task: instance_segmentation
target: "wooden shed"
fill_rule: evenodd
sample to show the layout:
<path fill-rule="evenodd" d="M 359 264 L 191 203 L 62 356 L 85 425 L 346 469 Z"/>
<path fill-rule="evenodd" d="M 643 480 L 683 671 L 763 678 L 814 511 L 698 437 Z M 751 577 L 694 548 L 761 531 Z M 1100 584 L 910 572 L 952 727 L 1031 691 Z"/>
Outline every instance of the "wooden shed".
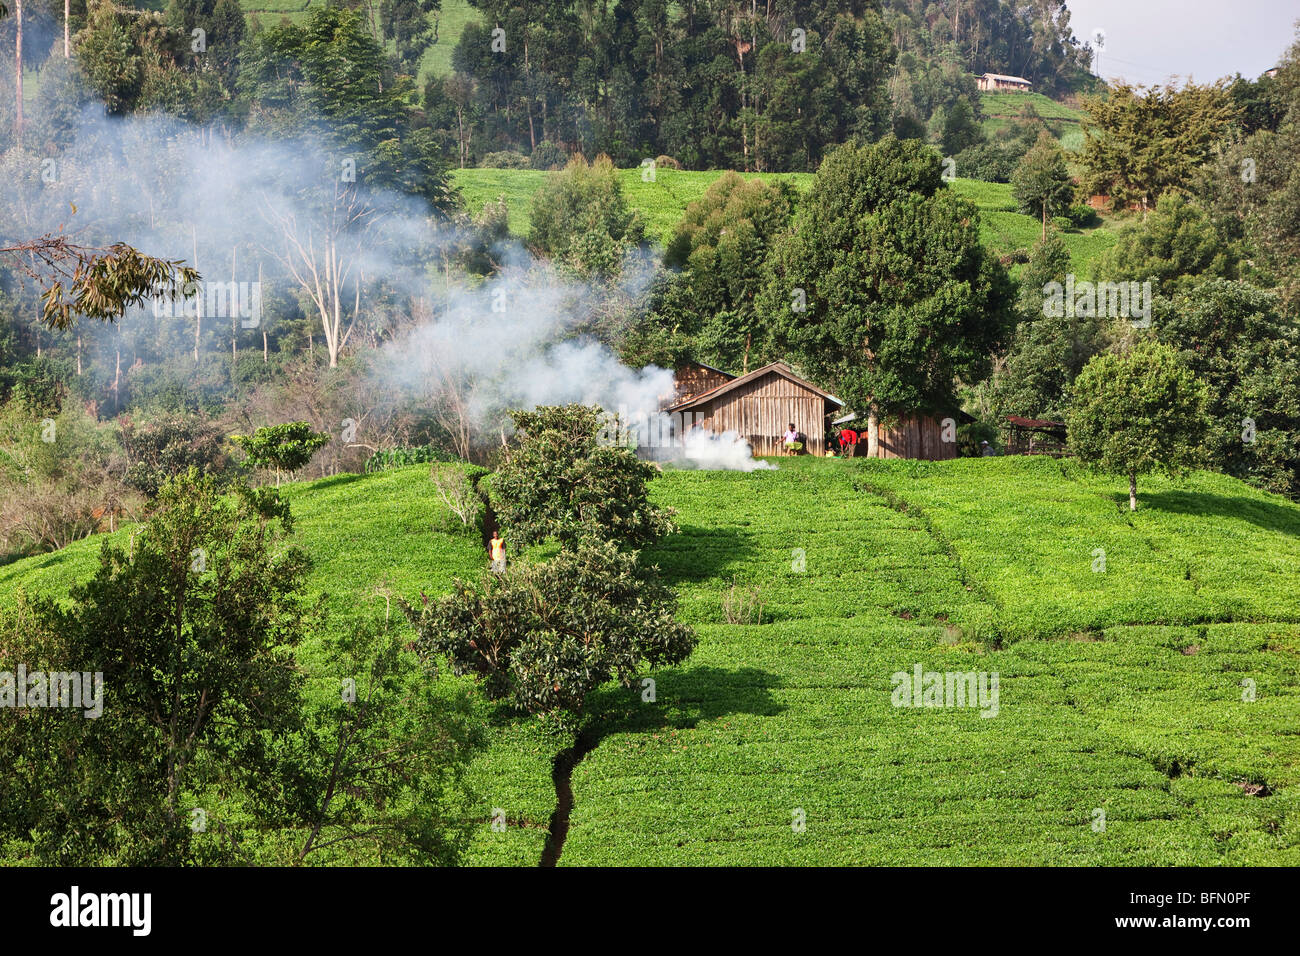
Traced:
<path fill-rule="evenodd" d="M 911 413 L 881 420 L 878 433 L 878 441 L 875 458 L 901 458 L 927 460 L 949 460 L 959 456 L 956 429 L 958 425 L 975 421 L 968 413 L 957 410 L 947 415 L 934 415 L 926 413 Z M 854 450 L 854 457 L 868 457 L 868 445 L 865 421 L 854 415 L 838 420 L 858 431 L 861 436 Z"/>
<path fill-rule="evenodd" d="M 1008 454 L 1044 454 L 1059 458 L 1065 454 L 1067 443 L 1067 423 L 1045 420 L 1032 419 L 1013 415 L 1006 418 L 1007 424 L 1003 426 L 1007 432 L 1005 447 Z"/>
<path fill-rule="evenodd" d="M 824 455 L 827 418 L 843 406 L 838 399 L 795 375 L 789 366 L 782 363 L 774 363 L 722 383 L 708 390 L 678 402 L 666 409 L 668 413 L 681 416 L 706 429 L 718 434 L 733 430 L 749 441 L 755 456 L 777 455 L 781 452 L 782 437 L 792 421 L 803 438 L 807 452 L 817 455 Z"/>

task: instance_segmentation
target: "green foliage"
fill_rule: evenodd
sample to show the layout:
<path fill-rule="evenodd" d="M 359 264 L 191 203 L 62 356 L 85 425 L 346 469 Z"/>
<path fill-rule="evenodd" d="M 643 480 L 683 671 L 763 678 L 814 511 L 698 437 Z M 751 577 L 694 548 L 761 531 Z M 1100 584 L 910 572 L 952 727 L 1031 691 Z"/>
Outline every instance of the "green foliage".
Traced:
<path fill-rule="evenodd" d="M 505 169 L 525 169 L 532 168 L 529 158 L 521 153 L 511 150 L 506 150 L 485 154 L 478 164 L 482 168 Z"/>
<path fill-rule="evenodd" d="M 1223 135 L 1238 119 L 1238 112 L 1222 81 L 1213 85 L 1134 87 L 1124 82 L 1113 86 L 1106 97 L 1086 97 L 1085 142 L 1081 159 L 1087 171 L 1084 184 L 1089 191 L 1110 196 L 1113 209 L 1123 209 L 1135 204 L 1149 210 L 1165 192 L 1188 193 L 1197 169 L 1211 159 Z"/>
<path fill-rule="evenodd" d="M 678 508 L 682 530 L 641 553 L 679 593 L 678 618 L 699 633 L 699 645 L 685 664 L 656 671 L 657 704 L 614 683 L 594 691 L 584 709 L 605 735 L 576 771 L 577 810 L 561 862 L 573 864 L 884 864 L 1294 865 L 1300 854 L 1285 813 L 1300 757 L 1290 726 L 1300 680 L 1300 604 L 1292 570 L 1300 561 L 1300 507 L 1226 476 L 1201 471 L 1178 483 L 1152 475 L 1138 513 L 1118 514 L 1112 480 L 1042 456 L 946 462 L 787 459 L 778 472 L 666 472 L 650 486 L 656 504 Z M 476 580 L 485 558 L 477 539 L 428 532 L 442 513 L 423 466 L 294 486 L 295 541 L 315 558 L 305 594 L 330 593 L 326 630 L 346 644 L 357 615 L 385 605 L 371 590 L 381 581 L 402 595 L 450 593 L 454 576 Z M 493 720 L 487 748 L 471 764 L 465 781 L 480 795 L 460 816 L 474 823 L 465 863 L 536 866 L 554 806 L 553 757 L 574 741 L 547 721 Z M 1000 671 L 1002 708 L 996 720 L 972 710 L 891 708 L 889 674 L 918 664 L 931 671 Z M 51 595 L 94 570 L 98 541 L 83 541 L 60 552 L 0 567 L 0 606 L 12 610 L 16 585 Z M 763 587 L 764 625 L 723 624 L 721 597 L 735 580 Z M 357 676 L 360 698 L 367 669 L 335 664 L 333 650 L 320 651 L 320 701 L 338 701 L 340 670 Z M 971 760 L 1011 768 L 989 787 L 971 786 Z M 1106 807 L 1108 836 L 1100 840 L 1079 808 Z M 808 809 L 808 832 L 790 840 L 790 808 Z M 320 862 L 374 862 L 343 845 Z M 1236 783 L 1267 780 L 1272 798 L 1248 797 Z M 495 833 L 487 823 L 494 806 L 507 809 L 507 831 Z M 975 843 L 955 839 L 974 819 L 988 837 Z M 1258 683 L 1258 700 L 1243 704 L 1242 674 Z M 1001 635 L 1001 649 L 968 637 L 980 629 Z M 805 571 L 792 571 L 791 549 L 807 550 Z M 1091 569 L 1098 546 L 1109 556 L 1105 574 Z M 771 788 L 753 788 L 754 767 L 763 766 Z M 857 767 L 855 774 L 826 775 L 827 765 Z M 1174 780 L 1163 770 L 1176 758 L 1183 770 Z M 310 636 L 298 657 L 322 645 Z M 0 787 L 0 801 L 25 791 Z M 899 825 L 914 836 L 900 847 Z M 111 538 L 127 548 L 128 530 Z"/>
<path fill-rule="evenodd" d="M 121 420 L 118 438 L 130 462 L 123 483 L 151 497 L 155 496 L 164 483 L 191 468 L 222 477 L 228 477 L 233 467 L 225 448 L 220 430 L 216 425 L 198 416 L 183 416 L 136 424 L 129 416 Z"/>
<path fill-rule="evenodd" d="M 408 446 L 377 451 L 365 461 L 364 472 L 368 474 L 391 468 L 419 464 L 442 462 L 450 463 L 460 461 L 455 455 L 432 445 Z"/>
<path fill-rule="evenodd" d="M 481 712 L 466 689 L 433 680 L 409 643 L 409 631 L 393 622 L 367 621 L 322 644 L 330 664 L 315 680 L 297 732 L 275 741 L 275 758 L 287 777 L 285 808 L 290 819 L 299 821 L 305 840 L 283 852 L 295 862 L 339 866 L 366 860 L 382 866 L 456 865 L 461 860 L 475 823 L 465 811 L 471 795 L 468 782 L 469 763 L 486 742 Z"/>
<path fill-rule="evenodd" d="M 983 134 L 975 119 L 974 110 L 967 99 L 961 98 L 956 101 L 944 115 L 940 144 L 946 156 L 953 156 L 983 141 Z"/>
<path fill-rule="evenodd" d="M 446 180 L 446 163 L 441 139 L 425 124 L 416 103 L 414 81 L 408 76 L 394 74 L 390 59 L 358 11 L 333 6 L 312 9 L 301 25 L 286 22 L 251 37 L 241 54 L 240 92 L 256 108 L 250 117 L 250 130 L 320 139 L 322 153 L 336 151 L 357 159 L 357 177 L 371 189 L 386 188 L 422 197 L 435 208 L 446 210 L 454 205 Z"/>
<path fill-rule="evenodd" d="M 615 543 L 586 539 L 545 563 L 518 563 L 502 574 L 487 573 L 477 591 L 458 581 L 453 594 L 419 608 L 406 608 L 423 652 L 446 657 L 457 674 L 468 673 L 479 679 L 490 698 L 507 700 L 517 709 L 531 714 L 554 713 L 581 714 L 591 693 L 613 678 L 628 686 L 642 666 L 659 667 L 681 663 L 695 647 L 693 630 L 675 620 L 676 598 L 651 572 L 638 567 L 636 553 L 620 551 Z"/>
<path fill-rule="evenodd" d="M 239 858 L 233 841 L 191 827 L 192 800 L 210 787 L 238 787 L 261 816 L 275 816 L 266 745 L 271 736 L 291 725 L 300 683 L 291 652 L 304 633 L 303 610 L 294 597 L 308 565 L 306 555 L 294 548 L 280 549 L 281 532 L 246 502 L 220 498 L 213 480 L 190 472 L 162 489 L 158 514 L 134 537 L 128 552 L 105 542 L 95 577 L 72 592 L 73 607 L 66 613 L 45 602 L 22 608 L 4 622 L 5 660 L 26 660 L 33 650 L 51 670 L 70 660 L 83 672 L 102 672 L 105 703 L 97 720 L 66 711 L 40 710 L 1 724 L 6 764 L 29 777 L 20 788 L 28 793 L 14 815 L 2 815 L 10 836 L 30 837 L 32 853 L 48 864 L 168 865 L 231 862 Z M 27 645 L 29 614 L 37 619 L 39 643 Z"/>
<path fill-rule="evenodd" d="M 279 484 L 281 471 L 292 473 L 305 466 L 316 452 L 331 440 L 331 435 L 314 432 L 309 422 L 297 421 L 259 428 L 250 436 L 232 435 L 230 440 L 247 454 L 246 463 L 255 467 L 275 469 L 277 488 Z"/>
<path fill-rule="evenodd" d="M 779 242 L 769 260 L 769 277 L 757 309 L 775 325 L 777 349 L 853 408 L 865 412 L 874 405 L 884 414 L 952 405 L 956 376 L 975 382 L 987 374 L 990 353 L 1004 342 L 1010 319 L 1011 287 L 1004 270 L 980 245 L 977 209 L 943 186 L 939 156 L 920 142 L 890 138 L 870 147 L 844 146 L 826 159 L 796 214 L 794 231 Z M 796 312 L 800 294 L 801 289 L 806 310 Z"/>
<path fill-rule="evenodd" d="M 1169 295 L 1188 290 L 1204 277 L 1235 278 L 1239 256 L 1232 245 L 1224 242 L 1208 216 L 1196 205 L 1177 195 L 1165 195 L 1157 202 L 1155 210 L 1138 222 L 1128 224 L 1120 230 L 1115 244 L 1101 257 L 1096 267 L 1096 275 L 1114 281 L 1120 276 L 1126 281 L 1152 281 L 1157 291 Z"/>
<path fill-rule="evenodd" d="M 1048 315 L 1044 307 L 1044 287 L 1053 282 L 1063 283 L 1071 269 L 1071 257 L 1058 232 L 1036 246 L 1021 276 L 1018 309 L 1021 318 L 1007 354 L 994 379 L 990 400 L 995 419 L 1001 422 L 1008 414 L 1063 422 L 1071 384 L 1090 359 L 1105 347 L 1107 341 L 1104 321 L 1098 317 L 1070 314 L 1071 310 L 1063 310 L 1060 316 Z"/>
<path fill-rule="evenodd" d="M 1178 350 L 1185 365 L 1209 386 L 1208 422 L 1204 442 L 1212 465 L 1281 495 L 1300 496 L 1300 331 L 1280 314 L 1279 296 L 1244 283 L 1215 279 L 1203 282 L 1157 311 L 1156 328 L 1159 339 Z"/>
<path fill-rule="evenodd" d="M 554 170 L 561 169 L 568 162 L 568 154 L 558 145 L 550 141 L 539 142 L 533 150 L 528 164 L 534 170 Z"/>
<path fill-rule="evenodd" d="M 637 212 L 630 208 L 622 191 L 612 162 L 604 155 L 589 164 L 582 156 L 575 156 L 563 171 L 551 174 L 532 198 L 530 242 L 534 247 L 580 275 L 610 277 L 616 273 L 626 252 L 641 242 L 645 228 Z"/>
<path fill-rule="evenodd" d="M 1035 145 L 1018 164 L 1011 178 L 1012 194 L 1018 203 L 1020 212 L 1039 216 L 1043 222 L 1043 238 L 1046 239 L 1047 219 L 1060 213 L 1070 205 L 1074 190 L 1073 183 L 1066 164 L 1063 151 L 1048 134 L 1043 134 Z"/>
<path fill-rule="evenodd" d="M 725 368 L 752 367 L 763 363 L 769 332 L 753 306 L 762 284 L 764 262 L 773 243 L 787 230 L 797 194 L 789 183 L 747 180 L 729 171 L 713 183 L 702 198 L 688 206 L 664 254 L 665 264 L 682 272 L 670 282 L 650 321 L 695 339 L 693 353 L 697 359 Z"/>
<path fill-rule="evenodd" d="M 1067 420 L 1070 450 L 1085 464 L 1130 477 L 1130 509 L 1136 509 L 1136 477 L 1157 470 L 1176 475 L 1200 460 L 1205 429 L 1206 387 L 1180 361 L 1176 352 L 1167 346 L 1147 341 L 1122 354 L 1106 353 L 1093 358 L 1074 381 Z"/>
<path fill-rule="evenodd" d="M 604 439 L 607 425 L 598 406 L 540 406 L 531 412 L 517 411 L 510 414 L 519 433 L 518 444 L 509 450 L 492 481 L 491 500 L 509 547 L 515 550 L 553 538 L 570 549 L 587 537 L 639 547 L 675 530 L 670 512 L 649 503 L 647 484 L 658 473 L 654 466 L 638 459 L 632 451 Z"/>

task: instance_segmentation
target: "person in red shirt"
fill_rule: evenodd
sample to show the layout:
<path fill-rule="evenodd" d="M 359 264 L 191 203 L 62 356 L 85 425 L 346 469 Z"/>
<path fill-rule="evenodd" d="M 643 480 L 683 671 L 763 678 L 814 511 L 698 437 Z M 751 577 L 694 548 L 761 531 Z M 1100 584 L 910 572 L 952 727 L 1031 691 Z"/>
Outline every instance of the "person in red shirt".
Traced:
<path fill-rule="evenodd" d="M 844 457 L 853 457 L 856 445 L 859 437 L 856 431 L 846 428 L 841 430 L 838 440 L 840 445 L 841 451 Z"/>

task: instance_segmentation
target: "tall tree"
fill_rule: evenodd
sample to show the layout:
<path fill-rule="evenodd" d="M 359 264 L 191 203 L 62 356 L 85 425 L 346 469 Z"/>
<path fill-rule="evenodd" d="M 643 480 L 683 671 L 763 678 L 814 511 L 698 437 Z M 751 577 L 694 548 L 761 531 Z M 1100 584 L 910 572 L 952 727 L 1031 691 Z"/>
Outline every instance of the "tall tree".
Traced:
<path fill-rule="evenodd" d="M 1136 87 L 1123 83 L 1113 86 L 1106 97 L 1088 97 L 1083 101 L 1087 116 L 1083 123 L 1085 142 L 1081 160 L 1087 171 L 1084 182 L 1092 192 L 1108 195 L 1115 209 L 1136 205 L 1145 210 L 1153 207 L 1160 196 L 1169 191 L 1188 193 L 1196 170 L 1212 158 L 1226 131 L 1239 122 L 1239 109 L 1229 95 L 1225 80 L 1212 85 Z"/>
<path fill-rule="evenodd" d="M 973 383 L 988 374 L 992 354 L 1003 345 L 1011 327 L 1013 290 L 1005 270 L 980 244 L 978 210 L 945 187 L 938 153 L 918 141 L 887 138 L 873 146 L 845 145 L 828 156 L 799 206 L 792 233 L 775 245 L 759 307 L 774 325 L 777 348 L 868 418 L 869 453 L 875 454 L 880 416 L 920 410 L 946 410 L 955 404 L 955 378 Z"/>
<path fill-rule="evenodd" d="M 1021 212 L 1032 213 L 1041 217 L 1043 242 L 1047 239 L 1047 223 L 1049 217 L 1067 209 L 1073 195 L 1073 183 L 1066 165 L 1064 152 L 1054 138 L 1045 132 L 1017 166 L 1011 178 L 1012 194 L 1019 204 Z"/>

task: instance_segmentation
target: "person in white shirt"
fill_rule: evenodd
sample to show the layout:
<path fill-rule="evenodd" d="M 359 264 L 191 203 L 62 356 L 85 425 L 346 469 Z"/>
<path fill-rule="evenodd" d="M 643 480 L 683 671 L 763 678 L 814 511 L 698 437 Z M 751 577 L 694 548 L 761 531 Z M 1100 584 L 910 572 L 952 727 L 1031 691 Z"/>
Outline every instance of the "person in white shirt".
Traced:
<path fill-rule="evenodd" d="M 793 454 L 803 447 L 799 439 L 799 434 L 794 423 L 789 423 L 787 431 L 783 437 L 784 447 L 789 454 Z"/>

